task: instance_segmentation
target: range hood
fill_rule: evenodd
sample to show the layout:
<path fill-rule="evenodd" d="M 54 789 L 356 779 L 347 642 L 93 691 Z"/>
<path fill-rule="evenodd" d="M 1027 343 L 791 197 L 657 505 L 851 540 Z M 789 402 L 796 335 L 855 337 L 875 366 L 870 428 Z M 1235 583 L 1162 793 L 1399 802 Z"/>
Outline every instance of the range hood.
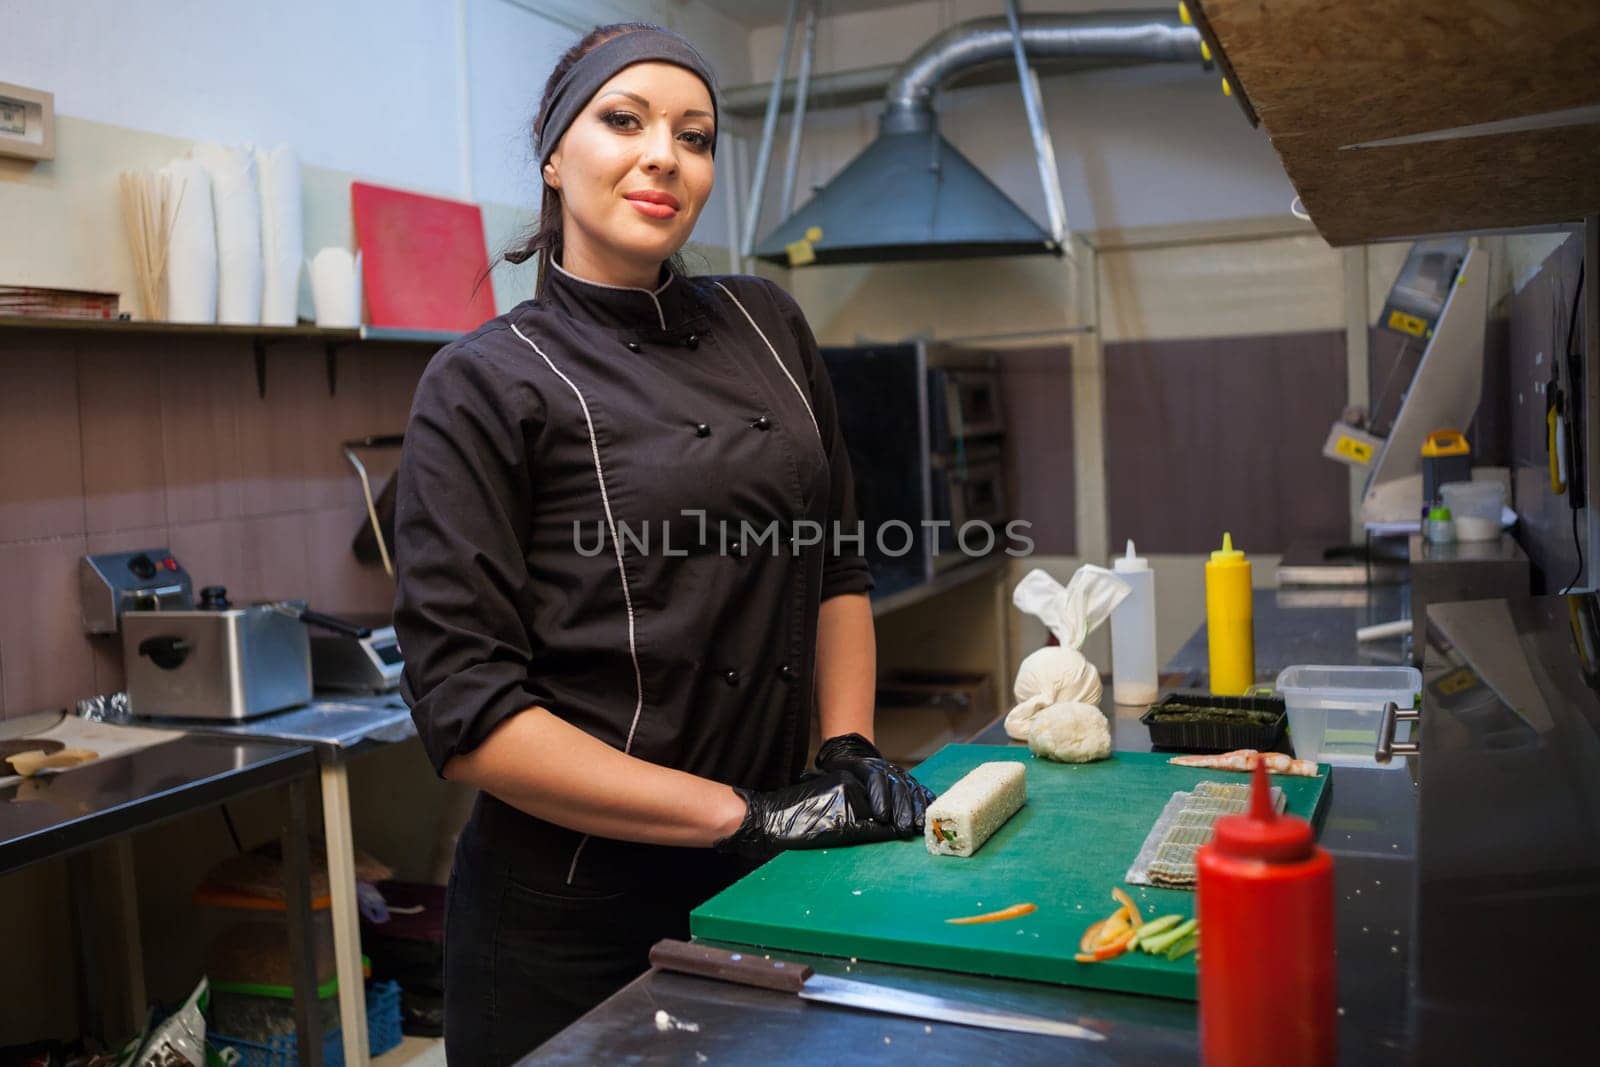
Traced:
<path fill-rule="evenodd" d="M 755 254 L 760 258 L 786 265 L 788 244 L 805 240 L 808 231 L 821 231 L 811 244 L 817 263 L 848 263 L 1060 252 L 1043 229 L 932 127 L 924 131 L 884 132 L 823 189 L 763 241 Z"/>
<path fill-rule="evenodd" d="M 790 248 L 797 245 L 819 265 L 1063 252 L 1049 234 L 939 133 L 931 97 L 940 86 L 977 67 L 1014 61 L 1013 36 L 1004 16 L 958 23 L 932 39 L 902 64 L 889 85 L 878 138 L 796 212 L 758 243 L 755 256 L 782 265 L 791 265 Z M 1031 15 L 1021 19 L 1022 44 L 1029 59 L 1091 59 L 1124 62 L 1202 62 L 1200 36 L 1175 16 L 1164 11 L 1077 15 Z"/>

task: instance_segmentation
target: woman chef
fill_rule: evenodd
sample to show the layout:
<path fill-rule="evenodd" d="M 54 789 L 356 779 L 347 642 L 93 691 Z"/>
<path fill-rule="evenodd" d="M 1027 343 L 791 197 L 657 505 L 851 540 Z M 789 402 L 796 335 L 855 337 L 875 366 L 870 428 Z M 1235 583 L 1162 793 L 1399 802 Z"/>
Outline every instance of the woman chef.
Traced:
<path fill-rule="evenodd" d="M 712 190 L 717 120 L 713 73 L 685 39 L 653 25 L 621 24 L 596 28 L 557 62 L 533 128 L 545 188 L 538 231 L 511 259 L 541 258 L 536 296 L 440 351 L 418 384 L 400 468 L 395 534 L 399 579 L 395 621 L 405 658 L 405 689 L 425 748 L 440 774 L 481 790 L 454 857 L 446 932 L 446 1041 L 450 1063 L 497 1064 L 515 1060 L 646 968 L 652 942 L 687 935 L 687 912 L 777 850 L 879 841 L 918 833 L 929 793 L 873 747 L 874 635 L 851 478 L 830 386 L 809 327 L 790 296 L 756 276 L 687 277 L 677 258 Z M 826 740 L 804 776 L 813 707 Z"/>

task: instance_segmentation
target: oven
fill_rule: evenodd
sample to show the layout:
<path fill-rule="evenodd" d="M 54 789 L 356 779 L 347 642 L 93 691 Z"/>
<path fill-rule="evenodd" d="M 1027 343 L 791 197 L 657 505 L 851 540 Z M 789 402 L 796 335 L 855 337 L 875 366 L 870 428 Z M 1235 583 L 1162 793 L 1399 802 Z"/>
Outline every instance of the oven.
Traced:
<path fill-rule="evenodd" d="M 975 557 L 1003 550 L 1008 513 L 1006 496 L 1005 425 L 997 359 L 994 352 L 928 342 L 823 348 L 822 355 L 835 391 L 842 431 L 852 463 L 859 514 L 865 529 L 865 553 L 881 596 L 918 585 Z"/>

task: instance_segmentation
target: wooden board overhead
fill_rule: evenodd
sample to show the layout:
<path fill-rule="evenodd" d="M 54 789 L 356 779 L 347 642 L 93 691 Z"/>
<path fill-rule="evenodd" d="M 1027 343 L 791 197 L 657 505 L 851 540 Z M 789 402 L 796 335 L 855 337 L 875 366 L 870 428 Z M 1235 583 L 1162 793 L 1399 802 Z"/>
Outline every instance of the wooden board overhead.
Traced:
<path fill-rule="evenodd" d="M 1343 245 L 1429 233 L 1563 223 L 1600 211 L 1600 117 L 1592 112 L 1579 124 L 1367 148 L 1351 146 L 1600 105 L 1600 4 L 1592 0 L 1200 0 L 1189 0 L 1270 138 L 1315 225 L 1331 244 Z"/>

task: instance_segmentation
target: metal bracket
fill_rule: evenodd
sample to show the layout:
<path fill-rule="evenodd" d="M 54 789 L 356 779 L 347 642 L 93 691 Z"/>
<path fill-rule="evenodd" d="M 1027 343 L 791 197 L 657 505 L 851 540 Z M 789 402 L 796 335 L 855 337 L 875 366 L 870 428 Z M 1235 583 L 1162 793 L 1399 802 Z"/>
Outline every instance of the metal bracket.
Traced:
<path fill-rule="evenodd" d="M 337 384 L 337 375 L 338 353 L 344 342 L 329 341 L 325 343 L 324 348 L 325 364 L 329 397 L 336 396 Z"/>
<path fill-rule="evenodd" d="M 252 344 L 258 392 L 258 398 L 264 399 L 266 394 L 266 352 L 268 341 L 259 335 L 252 339 Z"/>
<path fill-rule="evenodd" d="M 790 134 L 784 175 L 779 202 L 780 217 L 785 220 L 793 213 L 800 154 L 817 34 L 818 0 L 807 0 L 804 32 L 796 92 L 791 121 Z"/>
<path fill-rule="evenodd" d="M 267 388 L 267 350 L 269 345 L 279 339 L 255 336 L 252 343 L 258 398 L 265 399 Z M 324 355 L 329 397 L 336 396 L 338 353 L 340 348 L 355 341 L 329 340 L 324 343 Z"/>
<path fill-rule="evenodd" d="M 1041 89 L 1036 73 L 1027 61 L 1021 25 L 1018 0 L 1006 0 L 1006 13 L 1010 26 L 1020 87 L 1046 203 L 1050 235 L 1058 253 L 1075 259 L 1069 233 L 1059 170 L 1056 162 L 1052 138 L 1044 118 Z"/>
<path fill-rule="evenodd" d="M 743 256 L 753 255 L 766 181 L 781 105 L 782 92 L 786 76 L 800 0 L 790 0 L 778 63 L 774 74 L 763 124 L 762 136 L 753 178 L 742 240 Z"/>

